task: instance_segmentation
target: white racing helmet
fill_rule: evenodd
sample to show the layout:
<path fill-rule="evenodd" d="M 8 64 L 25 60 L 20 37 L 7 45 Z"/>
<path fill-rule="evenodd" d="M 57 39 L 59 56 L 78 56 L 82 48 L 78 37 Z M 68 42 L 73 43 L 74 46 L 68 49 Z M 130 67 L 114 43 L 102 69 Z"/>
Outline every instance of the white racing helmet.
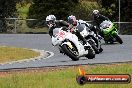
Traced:
<path fill-rule="evenodd" d="M 92 13 L 95 18 L 96 16 L 96 19 L 99 15 L 99 11 L 97 10 L 93 10 L 93 13 Z"/>
<path fill-rule="evenodd" d="M 46 18 L 46 24 L 50 27 L 54 25 L 56 20 L 56 17 L 53 15 L 48 15 Z"/>
<path fill-rule="evenodd" d="M 53 15 L 50 15 L 46 17 L 46 22 L 49 21 L 55 21 L 56 19 L 57 18 Z"/>
<path fill-rule="evenodd" d="M 97 10 L 93 10 L 93 14 L 99 14 L 99 11 Z"/>

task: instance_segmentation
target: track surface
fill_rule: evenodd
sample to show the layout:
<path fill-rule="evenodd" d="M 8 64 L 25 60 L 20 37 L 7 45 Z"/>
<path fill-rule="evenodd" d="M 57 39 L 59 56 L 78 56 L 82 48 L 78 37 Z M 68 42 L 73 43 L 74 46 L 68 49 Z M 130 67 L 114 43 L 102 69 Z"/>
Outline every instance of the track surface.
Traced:
<path fill-rule="evenodd" d="M 88 59 L 84 57 L 80 58 L 80 60 L 78 61 L 73 61 L 68 57 L 65 55 L 60 54 L 57 48 L 53 47 L 51 44 L 51 39 L 49 35 L 45 34 L 0 34 L 0 46 L 3 45 L 8 46 L 12 46 L 25 48 L 29 48 L 42 50 L 49 51 L 54 53 L 54 56 L 46 59 L 37 60 L 33 61 L 19 63 L 19 62 L 14 63 L 10 64 L 8 64 L 0 65 L 0 70 L 16 68 L 22 68 L 39 67 L 52 66 L 69 65 L 87 64 L 91 64 L 108 63 L 121 62 L 125 62 L 132 61 L 132 36 L 130 35 L 122 35 L 121 38 L 122 38 L 124 43 L 120 45 L 121 44 L 104 45 L 102 45 L 102 46 L 104 50 L 101 54 L 97 54 L 95 58 L 93 59 Z"/>

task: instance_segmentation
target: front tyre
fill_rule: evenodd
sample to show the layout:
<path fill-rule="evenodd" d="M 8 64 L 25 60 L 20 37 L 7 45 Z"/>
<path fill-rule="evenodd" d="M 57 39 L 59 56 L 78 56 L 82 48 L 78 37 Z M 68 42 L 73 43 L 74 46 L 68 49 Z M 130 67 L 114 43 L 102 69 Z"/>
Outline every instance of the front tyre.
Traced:
<path fill-rule="evenodd" d="M 119 35 L 118 36 L 116 33 L 115 38 L 121 45 L 123 42 Z"/>
<path fill-rule="evenodd" d="M 62 44 L 62 49 L 66 55 L 70 57 L 73 61 L 75 61 L 79 60 L 79 57 L 74 53 L 72 51 L 69 47 L 68 45 L 64 44 L 63 46 Z"/>

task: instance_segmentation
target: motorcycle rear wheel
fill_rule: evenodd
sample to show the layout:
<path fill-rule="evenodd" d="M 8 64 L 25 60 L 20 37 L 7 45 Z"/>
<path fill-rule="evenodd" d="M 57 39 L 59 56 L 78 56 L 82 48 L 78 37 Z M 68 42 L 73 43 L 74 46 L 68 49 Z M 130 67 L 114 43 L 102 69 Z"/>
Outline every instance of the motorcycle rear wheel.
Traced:
<path fill-rule="evenodd" d="M 90 40 L 87 42 L 91 45 L 97 55 L 98 54 L 100 53 L 98 48 L 97 47 L 94 43 L 94 42 Z"/>
<path fill-rule="evenodd" d="M 103 50 L 103 49 L 102 46 L 99 50 L 100 54 Z"/>
<path fill-rule="evenodd" d="M 95 53 L 93 49 L 89 49 L 88 52 L 88 53 L 85 57 L 89 59 L 91 59 L 95 58 Z"/>

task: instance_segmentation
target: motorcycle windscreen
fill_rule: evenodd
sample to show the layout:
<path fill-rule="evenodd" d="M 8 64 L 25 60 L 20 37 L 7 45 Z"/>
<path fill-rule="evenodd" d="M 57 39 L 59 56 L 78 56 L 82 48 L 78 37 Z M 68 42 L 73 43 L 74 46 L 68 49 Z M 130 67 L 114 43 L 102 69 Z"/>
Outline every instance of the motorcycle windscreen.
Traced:
<path fill-rule="evenodd" d="M 77 26 L 78 31 L 81 32 L 84 30 L 85 26 L 85 24 L 81 24 Z"/>
<path fill-rule="evenodd" d="M 103 21 L 100 25 L 100 29 L 104 29 L 108 28 L 113 24 L 109 21 Z"/>
<path fill-rule="evenodd" d="M 60 30 L 60 28 L 57 28 L 53 29 L 53 36 L 57 36 L 55 35 L 58 34 Z"/>

